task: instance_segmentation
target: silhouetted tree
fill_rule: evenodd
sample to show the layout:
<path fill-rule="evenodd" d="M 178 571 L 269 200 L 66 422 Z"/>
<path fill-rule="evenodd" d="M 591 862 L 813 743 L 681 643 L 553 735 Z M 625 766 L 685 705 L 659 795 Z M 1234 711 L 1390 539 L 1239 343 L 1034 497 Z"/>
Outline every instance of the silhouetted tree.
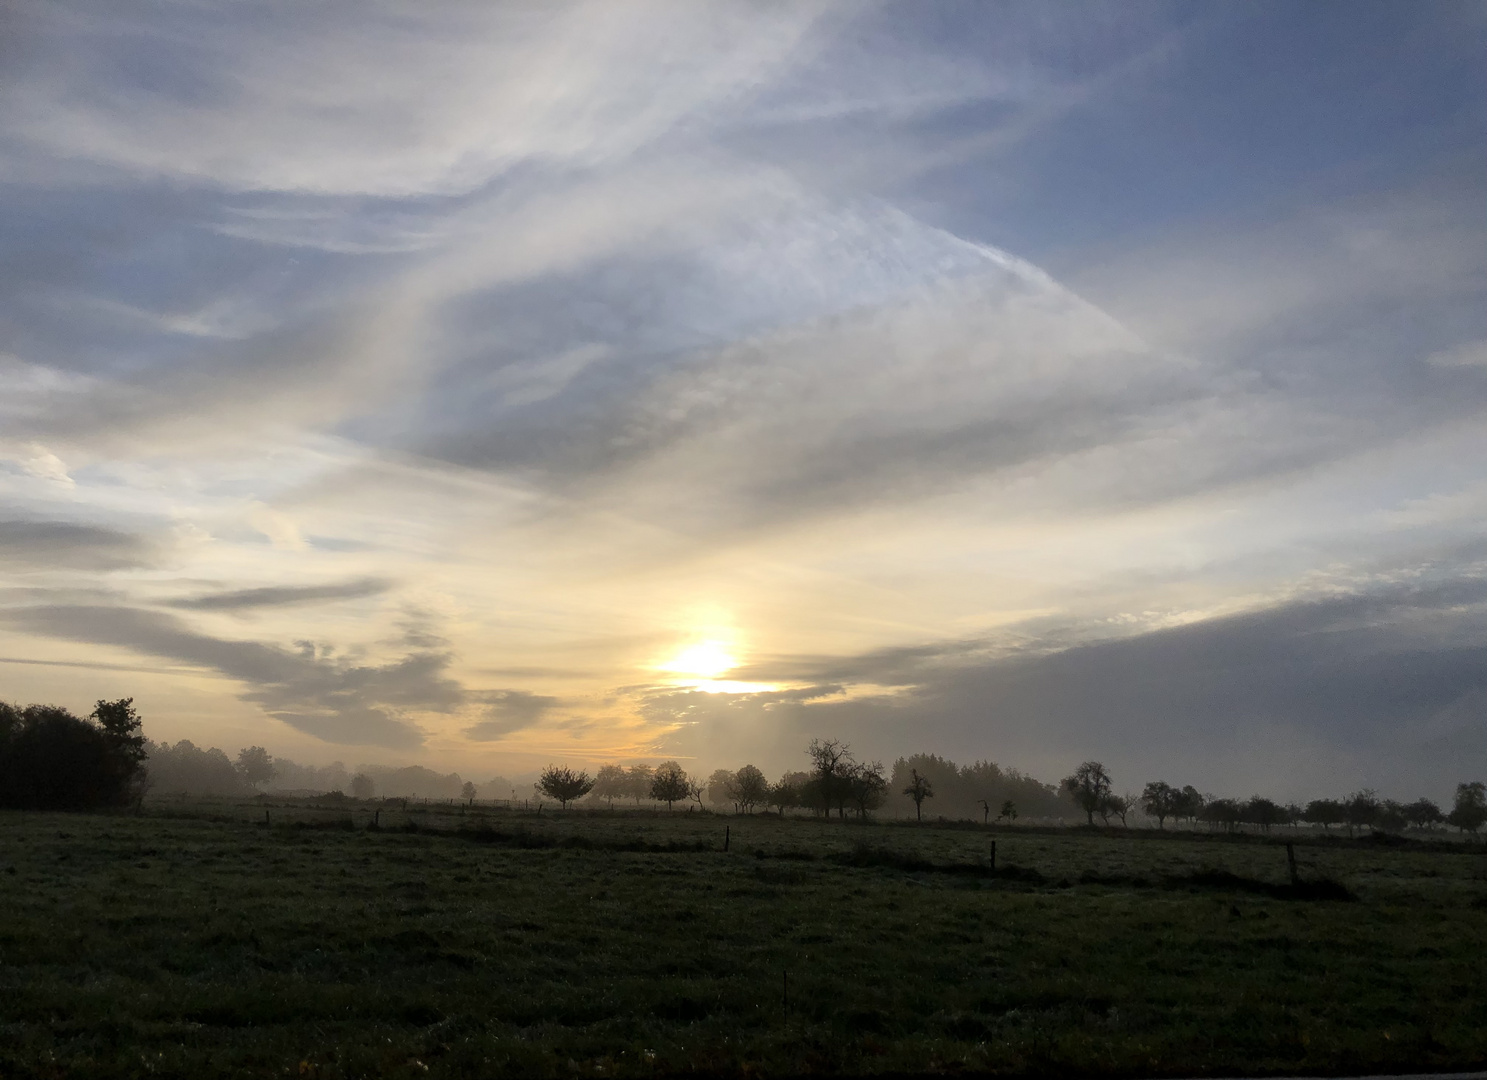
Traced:
<path fill-rule="evenodd" d="M 674 802 L 683 800 L 689 797 L 690 791 L 689 779 L 685 771 L 675 762 L 665 762 L 657 767 L 650 779 L 650 798 L 666 803 L 670 811 L 673 807 Z"/>
<path fill-rule="evenodd" d="M 707 788 L 706 783 L 694 777 L 689 776 L 686 781 L 687 791 L 687 796 L 696 803 L 699 811 L 705 810 L 704 799 Z"/>
<path fill-rule="evenodd" d="M 461 787 L 461 797 L 468 802 L 473 802 L 477 793 L 476 785 L 470 781 L 465 781 Z M 592 787 L 592 782 L 589 786 Z"/>
<path fill-rule="evenodd" d="M 1269 832 L 1272 826 L 1283 822 L 1285 817 L 1283 809 L 1276 802 L 1255 794 L 1243 805 L 1241 816 L 1242 821 L 1260 826 L 1265 832 Z"/>
<path fill-rule="evenodd" d="M 1372 789 L 1364 789 L 1350 795 L 1343 805 L 1344 817 L 1351 837 L 1357 828 L 1371 828 L 1376 825 L 1380 807 L 1379 801 Z"/>
<path fill-rule="evenodd" d="M 148 777 L 143 767 L 146 751 L 138 717 L 132 709 L 132 698 L 100 703 L 88 719 L 79 718 L 58 706 L 31 705 L 21 708 L 0 702 L 0 805 L 16 808 L 79 809 L 126 804 L 141 796 Z"/>
<path fill-rule="evenodd" d="M 1195 823 L 1203 809 L 1206 801 L 1205 796 L 1191 785 L 1185 785 L 1182 789 L 1174 810 L 1174 817 L 1178 819 L 1186 819 L 1190 826 Z"/>
<path fill-rule="evenodd" d="M 1235 833 L 1243 815 L 1243 806 L 1234 798 L 1215 798 L 1206 800 L 1199 816 L 1211 825 L 1220 825 L 1229 833 Z"/>
<path fill-rule="evenodd" d="M 888 783 L 884 773 L 884 768 L 881 762 L 854 764 L 847 777 L 847 789 L 848 795 L 860 818 L 865 818 L 869 812 L 880 807 L 888 790 Z"/>
<path fill-rule="evenodd" d="M 1409 824 L 1417 828 L 1430 828 L 1445 821 L 1445 816 L 1438 805 L 1428 798 L 1421 798 L 1403 808 L 1404 815 Z"/>
<path fill-rule="evenodd" d="M 1458 784 L 1453 808 L 1447 818 L 1448 823 L 1457 828 L 1475 835 L 1487 821 L 1487 784 L 1479 781 Z"/>
<path fill-rule="evenodd" d="M 245 784 L 255 789 L 260 785 L 273 779 L 277 774 L 272 758 L 262 746 L 255 746 L 241 749 L 238 755 L 236 767 Z"/>
<path fill-rule="evenodd" d="M 594 797 L 604 799 L 611 808 L 616 797 L 624 797 L 628 792 L 626 770 L 621 766 L 610 763 L 599 768 L 595 777 L 595 782 L 591 792 Z"/>
<path fill-rule="evenodd" d="M 647 764 L 635 764 L 626 771 L 626 794 L 633 798 L 638 806 L 642 799 L 652 798 L 653 767 Z"/>
<path fill-rule="evenodd" d="M 203 751 L 188 740 L 182 740 L 174 745 L 147 742 L 145 748 L 147 755 L 144 764 L 150 788 L 158 792 L 235 796 L 243 792 L 242 779 L 224 751 L 215 747 Z"/>
<path fill-rule="evenodd" d="M 1342 823 L 1345 819 L 1344 807 L 1342 803 L 1334 799 L 1316 799 L 1308 802 L 1305 807 L 1302 820 L 1310 824 L 1321 824 L 1326 831 L 1331 825 Z"/>
<path fill-rule="evenodd" d="M 822 807 L 824 813 L 829 816 L 832 806 L 836 807 L 841 816 L 845 816 L 845 805 L 850 795 L 850 778 L 855 762 L 848 745 L 840 740 L 825 740 L 813 739 L 806 751 L 812 762 L 812 781 L 803 794 L 812 794 Z"/>
<path fill-rule="evenodd" d="M 788 775 L 769 787 L 765 802 L 769 805 L 777 809 L 782 819 L 786 809 L 800 804 L 799 784 Z"/>
<path fill-rule="evenodd" d="M 351 787 L 352 795 L 358 799 L 369 799 L 375 796 L 375 783 L 371 777 L 365 773 L 358 773 L 351 779 Z"/>
<path fill-rule="evenodd" d="M 925 799 L 933 797 L 934 793 L 933 787 L 929 780 L 919 775 L 916 768 L 912 773 L 912 778 L 908 786 L 902 789 L 902 793 L 909 796 L 914 801 L 916 812 L 916 820 L 922 821 L 922 804 Z"/>
<path fill-rule="evenodd" d="M 1154 781 L 1146 784 L 1140 798 L 1141 806 L 1145 813 L 1158 820 L 1159 829 L 1163 829 L 1166 817 L 1176 816 L 1181 803 L 1181 792 L 1166 782 Z"/>
<path fill-rule="evenodd" d="M 561 767 L 550 764 L 541 774 L 536 786 L 541 792 L 559 801 L 564 810 L 568 802 L 580 798 L 589 792 L 594 785 L 594 780 L 584 771 L 575 771 L 565 765 Z"/>
<path fill-rule="evenodd" d="M 1120 818 L 1122 828 L 1126 827 L 1126 817 L 1135 804 L 1135 797 L 1130 795 L 1119 795 L 1112 792 L 1102 801 L 1101 808 L 1102 817 L 1108 826 L 1108 817 L 1112 814 Z"/>
<path fill-rule="evenodd" d="M 1077 768 L 1074 773 L 1064 779 L 1061 786 L 1087 815 L 1087 823 L 1092 826 L 1094 814 L 1102 811 L 1112 790 L 1111 779 L 1103 764 L 1095 761 L 1086 761 Z"/>
<path fill-rule="evenodd" d="M 751 813 L 754 807 L 765 802 L 769 794 L 769 784 L 763 772 L 751 763 L 740 768 L 725 785 L 726 792 L 741 812 Z"/>
<path fill-rule="evenodd" d="M 1006 819 L 1010 822 L 1015 822 L 1018 816 L 1018 809 L 1012 800 L 1005 800 L 1002 804 L 998 816 L 998 820 Z"/>
<path fill-rule="evenodd" d="M 731 804 L 736 812 L 740 812 L 741 808 L 731 788 L 736 775 L 733 771 L 721 768 L 716 770 L 709 776 L 706 787 L 708 801 L 715 806 L 726 806 Z"/>

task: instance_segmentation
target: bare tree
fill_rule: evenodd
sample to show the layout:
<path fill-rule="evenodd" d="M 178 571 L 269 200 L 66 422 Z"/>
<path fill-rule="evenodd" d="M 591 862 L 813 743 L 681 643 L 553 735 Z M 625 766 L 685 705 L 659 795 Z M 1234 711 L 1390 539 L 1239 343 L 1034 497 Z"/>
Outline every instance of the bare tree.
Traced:
<path fill-rule="evenodd" d="M 914 768 L 911 772 L 912 778 L 910 784 L 903 789 L 902 793 L 909 796 L 914 802 L 916 809 L 916 821 L 922 821 L 922 804 L 925 799 L 933 797 L 934 793 L 932 785 L 929 780 L 919 775 L 918 770 Z"/>
<path fill-rule="evenodd" d="M 537 789 L 550 797 L 558 800 L 564 810 L 568 802 L 580 798 L 591 790 L 595 781 L 584 771 L 577 772 L 566 766 L 561 767 L 550 764 L 542 773 L 536 785 Z"/>
<path fill-rule="evenodd" d="M 1106 800 L 1112 792 L 1111 778 L 1102 763 L 1094 761 L 1085 761 L 1072 774 L 1063 780 L 1061 786 L 1087 814 L 1087 823 L 1092 826 L 1094 814 L 1104 809 Z"/>

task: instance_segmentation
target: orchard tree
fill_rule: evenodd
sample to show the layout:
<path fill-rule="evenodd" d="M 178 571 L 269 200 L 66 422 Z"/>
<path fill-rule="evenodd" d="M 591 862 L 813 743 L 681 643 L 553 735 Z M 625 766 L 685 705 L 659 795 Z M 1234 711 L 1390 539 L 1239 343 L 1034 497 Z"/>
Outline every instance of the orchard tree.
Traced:
<path fill-rule="evenodd" d="M 599 767 L 592 792 L 597 797 L 605 799 L 611 808 L 616 797 L 624 797 L 627 793 L 627 774 L 622 766 L 610 764 Z"/>
<path fill-rule="evenodd" d="M 1309 824 L 1321 824 L 1325 831 L 1329 829 L 1331 825 L 1342 823 L 1345 819 L 1344 806 L 1336 799 L 1318 799 L 1309 801 L 1304 810 L 1302 820 Z"/>
<path fill-rule="evenodd" d="M 675 802 L 687 799 L 690 795 L 690 786 L 688 774 L 675 761 L 667 761 L 657 767 L 651 776 L 649 794 L 652 799 L 666 803 L 670 811 Z"/>
<path fill-rule="evenodd" d="M 1112 782 L 1107 770 L 1100 762 L 1086 761 L 1062 781 L 1061 787 L 1087 815 L 1087 824 L 1092 826 L 1094 813 L 1107 813 L 1107 799 L 1112 795 Z"/>
<path fill-rule="evenodd" d="M 584 771 L 577 772 L 566 766 L 561 767 L 550 764 L 542 773 L 536 785 L 539 791 L 559 801 L 563 810 L 570 801 L 580 798 L 589 792 L 594 786 L 594 780 Z"/>
<path fill-rule="evenodd" d="M 880 808 L 888 791 L 888 781 L 885 775 L 883 764 L 879 761 L 854 765 L 847 778 L 848 796 L 856 808 L 860 817 L 865 819 L 869 811 Z"/>
<path fill-rule="evenodd" d="M 642 799 L 653 798 L 652 791 L 652 785 L 654 770 L 649 764 L 635 764 L 626 771 L 626 786 L 625 793 L 634 799 L 638 807 Z"/>
<path fill-rule="evenodd" d="M 1428 798 L 1421 798 L 1403 808 L 1404 815 L 1409 824 L 1417 828 L 1430 828 L 1445 821 L 1445 816 L 1438 805 Z"/>
<path fill-rule="evenodd" d="M 929 780 L 919 775 L 916 768 L 910 771 L 912 778 L 910 784 L 902 790 L 903 794 L 908 795 L 914 802 L 916 809 L 916 820 L 922 821 L 922 804 L 925 799 L 933 797 L 934 793 L 932 785 Z"/>
<path fill-rule="evenodd" d="M 471 781 L 466 780 L 462 785 L 461 790 L 462 797 L 468 802 L 473 802 L 477 793 L 476 785 Z"/>
<path fill-rule="evenodd" d="M 832 806 L 836 806 L 841 815 L 845 817 L 845 804 L 850 792 L 850 776 L 855 764 L 850 748 L 846 743 L 836 739 L 827 740 L 813 739 L 806 751 L 812 763 L 810 788 L 816 799 L 820 801 L 824 814 L 829 817 Z"/>
<path fill-rule="evenodd" d="M 1164 828 L 1164 823 L 1167 817 L 1176 817 L 1181 800 L 1181 792 L 1166 782 L 1156 781 L 1147 783 L 1140 797 L 1140 806 L 1146 814 L 1157 819 L 1159 824 L 1159 830 Z"/>
<path fill-rule="evenodd" d="M 1478 782 L 1462 783 L 1457 786 L 1454 806 L 1447 819 L 1448 823 L 1461 830 L 1475 835 L 1487 821 L 1487 784 Z"/>
<path fill-rule="evenodd" d="M 786 809 L 800 804 L 799 786 L 787 775 L 778 782 L 769 786 L 765 801 L 768 806 L 777 808 L 782 819 Z"/>
<path fill-rule="evenodd" d="M 255 789 L 260 785 L 273 779 L 277 774 L 272 758 L 262 746 L 255 746 L 241 749 L 237 759 L 236 768 L 244 783 Z"/>
<path fill-rule="evenodd" d="M 768 797 L 770 786 L 763 772 L 751 763 L 740 768 L 725 784 L 725 789 L 729 797 L 742 812 L 751 813 L 754 807 L 765 803 Z"/>

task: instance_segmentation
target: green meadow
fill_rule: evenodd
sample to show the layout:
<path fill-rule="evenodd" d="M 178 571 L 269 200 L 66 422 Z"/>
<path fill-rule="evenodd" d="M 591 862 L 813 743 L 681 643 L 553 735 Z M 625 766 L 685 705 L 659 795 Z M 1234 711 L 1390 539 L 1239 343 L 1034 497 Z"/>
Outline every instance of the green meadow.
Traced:
<path fill-rule="evenodd" d="M 740 817 L 642 811 L 526 813 L 487 808 L 334 806 L 257 799 L 250 803 L 151 803 L 132 815 L 0 814 L 0 1077 L 227 1076 L 621 1076 L 912 1073 L 1157 1076 L 1367 1072 L 1483 1067 L 1487 1053 L 1487 851 L 1467 843 L 1295 837 L 1299 886 L 1291 886 L 1283 834 L 1266 837 Z"/>

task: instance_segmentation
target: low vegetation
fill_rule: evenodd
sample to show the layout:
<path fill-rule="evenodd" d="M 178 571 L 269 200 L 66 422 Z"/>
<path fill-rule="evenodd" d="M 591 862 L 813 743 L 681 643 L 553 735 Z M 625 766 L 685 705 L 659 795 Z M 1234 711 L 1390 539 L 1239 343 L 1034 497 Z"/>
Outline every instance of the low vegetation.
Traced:
<path fill-rule="evenodd" d="M 1261 836 L 1209 832 L 1008 827 L 654 811 L 536 810 L 261 797 L 244 801 L 146 802 L 138 814 L 3 813 L 0 824 L 0 1076 L 625 1076 L 944 1072 L 1123 1075 L 1259 1074 L 1481 1067 L 1487 1060 L 1487 989 L 1478 967 L 1487 946 L 1487 882 L 1479 845 L 1303 833 L 1294 843 L 1300 887 L 1293 886 L 1284 844 Z"/>

